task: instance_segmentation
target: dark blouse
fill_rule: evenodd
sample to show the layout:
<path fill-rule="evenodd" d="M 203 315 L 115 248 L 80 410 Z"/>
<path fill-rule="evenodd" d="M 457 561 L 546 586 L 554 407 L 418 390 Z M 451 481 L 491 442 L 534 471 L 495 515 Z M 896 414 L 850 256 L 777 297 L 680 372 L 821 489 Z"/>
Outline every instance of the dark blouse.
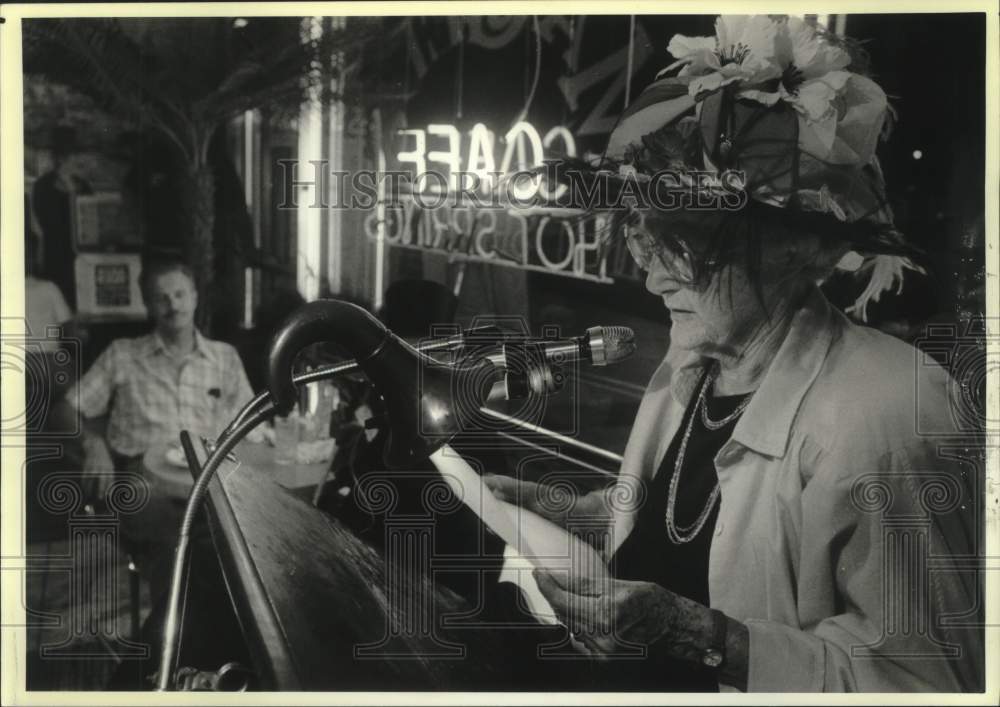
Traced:
<path fill-rule="evenodd" d="M 676 593 L 708 606 L 708 558 L 719 506 L 717 498 L 700 532 L 688 543 L 675 544 L 668 535 L 665 520 L 670 480 L 674 474 L 678 453 L 689 423 L 694 418 L 684 455 L 675 504 L 674 523 L 686 537 L 704 509 L 717 483 L 714 457 L 732 434 L 738 417 L 717 430 L 708 430 L 697 413 L 698 396 L 696 392 L 654 478 L 647 482 L 645 499 L 638 512 L 634 528 L 612 558 L 611 570 L 616 578 L 656 583 Z M 719 688 L 713 670 L 685 661 L 677 661 L 663 654 L 662 647 L 650 645 L 647 659 L 611 661 L 609 675 L 621 690 L 675 691 L 715 691 Z M 744 395 L 717 397 L 709 395 L 706 400 L 708 416 L 713 421 L 721 420 L 733 412 L 744 399 Z"/>

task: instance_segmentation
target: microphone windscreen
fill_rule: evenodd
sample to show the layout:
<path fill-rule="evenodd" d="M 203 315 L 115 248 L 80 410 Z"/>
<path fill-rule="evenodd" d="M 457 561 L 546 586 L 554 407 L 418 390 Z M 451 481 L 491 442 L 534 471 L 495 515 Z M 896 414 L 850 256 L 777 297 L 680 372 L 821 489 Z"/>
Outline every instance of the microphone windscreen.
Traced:
<path fill-rule="evenodd" d="M 594 328 L 599 330 L 596 337 L 591 336 L 592 343 L 595 338 L 601 343 L 597 346 L 592 345 L 592 356 L 594 365 L 607 365 L 617 363 L 631 356 L 636 351 L 635 334 L 631 328 L 622 326 L 605 326 Z"/>

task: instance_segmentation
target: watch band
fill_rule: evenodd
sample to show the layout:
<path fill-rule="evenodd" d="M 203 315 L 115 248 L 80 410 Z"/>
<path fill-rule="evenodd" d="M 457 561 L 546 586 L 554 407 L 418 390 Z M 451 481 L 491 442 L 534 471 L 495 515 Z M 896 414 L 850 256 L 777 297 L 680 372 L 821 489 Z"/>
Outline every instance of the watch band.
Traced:
<path fill-rule="evenodd" d="M 728 626 L 728 620 L 725 614 L 718 610 L 714 609 L 710 609 L 713 623 L 713 633 L 711 645 L 703 651 L 702 659 L 702 663 L 707 666 L 717 669 L 722 667 L 725 662 L 726 652 L 726 642 Z"/>

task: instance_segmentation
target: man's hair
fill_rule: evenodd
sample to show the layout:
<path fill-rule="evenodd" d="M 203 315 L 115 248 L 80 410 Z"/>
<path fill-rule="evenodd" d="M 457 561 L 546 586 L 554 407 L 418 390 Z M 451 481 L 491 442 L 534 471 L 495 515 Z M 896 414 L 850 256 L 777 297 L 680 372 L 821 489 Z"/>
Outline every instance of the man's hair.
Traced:
<path fill-rule="evenodd" d="M 153 283 L 158 277 L 171 272 L 180 272 L 187 276 L 194 286 L 196 282 L 194 273 L 191 267 L 181 260 L 172 258 L 160 258 L 152 260 L 147 260 L 143 264 L 139 279 L 139 283 L 143 298 L 148 302 L 150 298 L 150 294 Z"/>

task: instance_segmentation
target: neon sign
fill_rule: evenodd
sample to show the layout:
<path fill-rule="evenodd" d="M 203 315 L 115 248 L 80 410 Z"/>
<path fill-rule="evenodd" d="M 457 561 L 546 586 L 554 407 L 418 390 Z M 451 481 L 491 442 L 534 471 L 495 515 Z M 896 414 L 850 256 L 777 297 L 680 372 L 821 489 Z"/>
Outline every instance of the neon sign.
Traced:
<path fill-rule="evenodd" d="M 541 166 L 546 156 L 562 155 L 576 157 L 576 145 L 572 134 L 565 126 L 554 126 L 542 135 L 538 129 L 529 122 L 519 121 L 508 130 L 498 145 L 497 136 L 483 124 L 478 122 L 464 137 L 453 124 L 431 124 L 425 129 L 408 129 L 397 131 L 400 138 L 409 143 L 410 149 L 399 151 L 396 156 L 398 163 L 412 165 L 415 191 L 441 191 L 442 185 L 427 178 L 429 172 L 444 176 L 448 191 L 455 192 L 470 187 L 470 179 L 476 182 L 472 187 L 484 191 L 495 188 L 497 177 Z M 561 185 L 551 192 L 538 179 L 515 185 L 515 196 L 520 199 L 530 199 L 537 191 L 544 199 L 556 200 L 563 194 L 566 187 Z M 504 150 L 498 161 L 499 146 Z"/>
<path fill-rule="evenodd" d="M 479 122 L 463 134 L 452 124 L 430 124 L 424 129 L 404 129 L 397 133 L 403 143 L 395 156 L 403 171 L 412 174 L 410 193 L 383 194 L 379 209 L 370 213 L 365 222 L 365 236 L 374 242 L 390 246 L 438 253 L 452 260 L 473 261 L 606 283 L 613 282 L 616 276 L 635 277 L 616 266 L 608 267 L 607 255 L 600 243 L 608 218 L 600 215 L 581 220 L 582 211 L 554 205 L 567 189 L 566 185 L 550 185 L 541 179 L 518 180 L 505 185 L 519 201 L 529 202 L 536 194 L 551 205 L 537 207 L 477 208 L 460 199 L 452 203 L 443 200 L 429 207 L 421 194 L 456 194 L 469 191 L 471 179 L 476 190 L 487 193 L 498 187 L 498 180 L 539 167 L 549 157 L 577 155 L 577 147 L 571 131 L 560 124 L 543 132 L 527 121 L 519 121 L 500 137 Z"/>
<path fill-rule="evenodd" d="M 600 246 L 600 235 L 608 225 L 601 216 L 586 220 L 568 220 L 572 216 L 579 216 L 580 212 L 569 209 L 515 209 L 503 210 L 479 209 L 463 206 L 422 209 L 410 197 L 404 197 L 399 203 L 385 207 L 385 218 L 381 220 L 376 212 L 371 212 L 365 222 L 366 238 L 391 246 L 438 253 L 454 260 L 468 260 L 606 283 L 613 282 Z"/>

